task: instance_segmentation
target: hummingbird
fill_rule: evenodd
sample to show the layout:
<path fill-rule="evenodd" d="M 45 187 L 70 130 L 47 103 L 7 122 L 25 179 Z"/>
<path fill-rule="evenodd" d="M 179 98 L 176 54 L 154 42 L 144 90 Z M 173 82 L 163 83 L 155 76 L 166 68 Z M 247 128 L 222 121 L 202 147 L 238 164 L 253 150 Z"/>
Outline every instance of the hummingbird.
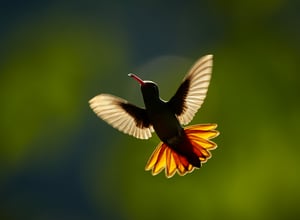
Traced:
<path fill-rule="evenodd" d="M 199 59 L 186 74 L 181 84 L 174 95 L 169 101 L 165 101 L 160 98 L 158 86 L 154 81 L 143 80 L 136 75 L 131 73 L 127 75 L 137 81 L 140 85 L 144 103 L 144 108 L 139 107 L 121 98 L 108 94 L 101 94 L 96 96 L 89 101 L 90 106 L 96 115 L 118 130 L 139 139 L 149 139 L 154 131 L 161 141 L 155 149 L 148 161 L 144 170 L 152 170 L 152 175 L 156 175 L 165 169 L 165 174 L 167 178 L 172 177 L 176 172 L 182 176 L 193 171 L 196 168 L 200 168 L 211 156 L 210 150 L 216 149 L 217 144 L 209 140 L 219 135 L 217 129 L 217 124 L 213 123 L 199 124 L 183 127 L 191 121 L 203 103 L 206 96 L 212 73 L 213 59 L 213 55 L 206 55 Z"/>

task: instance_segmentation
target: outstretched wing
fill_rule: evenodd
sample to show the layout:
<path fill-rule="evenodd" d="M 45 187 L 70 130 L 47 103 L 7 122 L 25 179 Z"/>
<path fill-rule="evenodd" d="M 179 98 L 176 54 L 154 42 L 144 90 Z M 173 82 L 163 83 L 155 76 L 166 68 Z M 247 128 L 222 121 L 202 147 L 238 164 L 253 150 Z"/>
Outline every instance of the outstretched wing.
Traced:
<path fill-rule="evenodd" d="M 105 121 L 113 127 L 125 133 L 133 136 L 140 139 L 147 139 L 151 137 L 151 132 L 154 132 L 154 130 L 150 122 L 149 122 L 147 114 L 145 110 L 129 103 L 125 100 L 115 96 L 107 94 L 100 94 L 89 101 L 90 106 L 97 115 L 99 117 Z"/>
<path fill-rule="evenodd" d="M 195 114 L 201 106 L 204 101 L 207 92 L 211 77 L 213 62 L 213 55 L 206 55 L 198 60 L 190 70 L 185 77 L 183 81 L 175 94 L 168 103 L 169 106 L 177 116 L 177 117 L 181 124 L 188 124 L 193 118 Z"/>

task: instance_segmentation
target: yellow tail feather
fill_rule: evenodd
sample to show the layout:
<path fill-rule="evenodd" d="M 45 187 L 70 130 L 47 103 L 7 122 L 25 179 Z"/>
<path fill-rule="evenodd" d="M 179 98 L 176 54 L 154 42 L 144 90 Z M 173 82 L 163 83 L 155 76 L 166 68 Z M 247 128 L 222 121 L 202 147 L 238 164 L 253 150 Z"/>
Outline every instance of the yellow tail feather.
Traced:
<path fill-rule="evenodd" d="M 187 158 L 184 156 L 179 154 L 167 145 L 166 143 L 160 142 L 154 151 L 149 159 L 145 168 L 147 170 L 152 170 L 152 175 L 156 175 L 165 169 L 165 174 L 167 178 L 172 177 L 176 172 L 182 176 L 193 171 L 196 167 L 189 163 Z M 183 143 L 188 144 L 192 144 L 193 153 L 198 157 L 201 163 L 205 163 L 211 156 L 210 150 L 214 150 L 217 146 L 215 143 L 209 140 L 219 135 L 219 132 L 216 130 L 217 124 L 197 124 L 199 125 L 194 125 L 184 128 L 186 136 L 188 141 Z"/>

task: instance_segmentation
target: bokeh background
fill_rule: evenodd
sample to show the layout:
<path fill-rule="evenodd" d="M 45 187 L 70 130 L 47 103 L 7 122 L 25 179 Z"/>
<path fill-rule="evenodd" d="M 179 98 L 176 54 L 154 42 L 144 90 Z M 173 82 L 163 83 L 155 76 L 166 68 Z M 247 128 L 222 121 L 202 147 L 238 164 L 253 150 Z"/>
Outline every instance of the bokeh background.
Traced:
<path fill-rule="evenodd" d="M 300 5 L 298 0 L 263 0 L 241 1 L 237 0 L 185 1 L 55 1 L 2 1 L 0 5 L 0 157 L 0 219 L 89 219 L 257 219 L 300 219 L 300 147 L 299 143 L 300 105 L 299 99 L 300 91 Z M 192 123 L 218 123 L 221 134 L 216 140 L 218 146 L 209 162 L 200 169 L 183 177 L 176 175 L 171 179 L 166 179 L 162 173 L 154 177 L 143 168 L 159 140 L 156 136 L 145 142 L 118 132 L 102 121 L 89 109 L 88 100 L 99 93 L 110 93 L 124 98 L 138 105 L 143 105 L 138 83 L 126 76 L 131 71 L 146 79 L 159 83 L 162 98 L 169 99 L 176 90 L 188 69 L 200 57 L 209 53 L 215 54 L 213 76 L 206 101 L 194 119 Z"/>

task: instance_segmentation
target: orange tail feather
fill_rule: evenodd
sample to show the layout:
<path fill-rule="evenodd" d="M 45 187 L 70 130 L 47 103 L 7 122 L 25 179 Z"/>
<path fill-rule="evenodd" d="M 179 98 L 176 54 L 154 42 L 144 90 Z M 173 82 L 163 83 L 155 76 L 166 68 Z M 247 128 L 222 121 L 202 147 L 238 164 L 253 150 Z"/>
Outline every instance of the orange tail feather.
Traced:
<path fill-rule="evenodd" d="M 156 175 L 165 169 L 165 174 L 167 178 L 171 177 L 177 172 L 180 176 L 184 175 L 193 171 L 196 167 L 191 164 L 185 156 L 179 154 L 171 148 L 166 144 L 161 141 L 154 151 L 149 159 L 145 168 L 147 170 L 152 170 L 152 175 Z M 193 153 L 198 157 L 201 163 L 205 163 L 211 156 L 210 150 L 214 150 L 217 146 L 215 143 L 209 140 L 219 135 L 219 132 L 214 129 L 218 126 L 215 124 L 198 124 L 200 125 L 195 125 L 184 128 L 186 136 L 188 141 L 192 146 Z"/>

